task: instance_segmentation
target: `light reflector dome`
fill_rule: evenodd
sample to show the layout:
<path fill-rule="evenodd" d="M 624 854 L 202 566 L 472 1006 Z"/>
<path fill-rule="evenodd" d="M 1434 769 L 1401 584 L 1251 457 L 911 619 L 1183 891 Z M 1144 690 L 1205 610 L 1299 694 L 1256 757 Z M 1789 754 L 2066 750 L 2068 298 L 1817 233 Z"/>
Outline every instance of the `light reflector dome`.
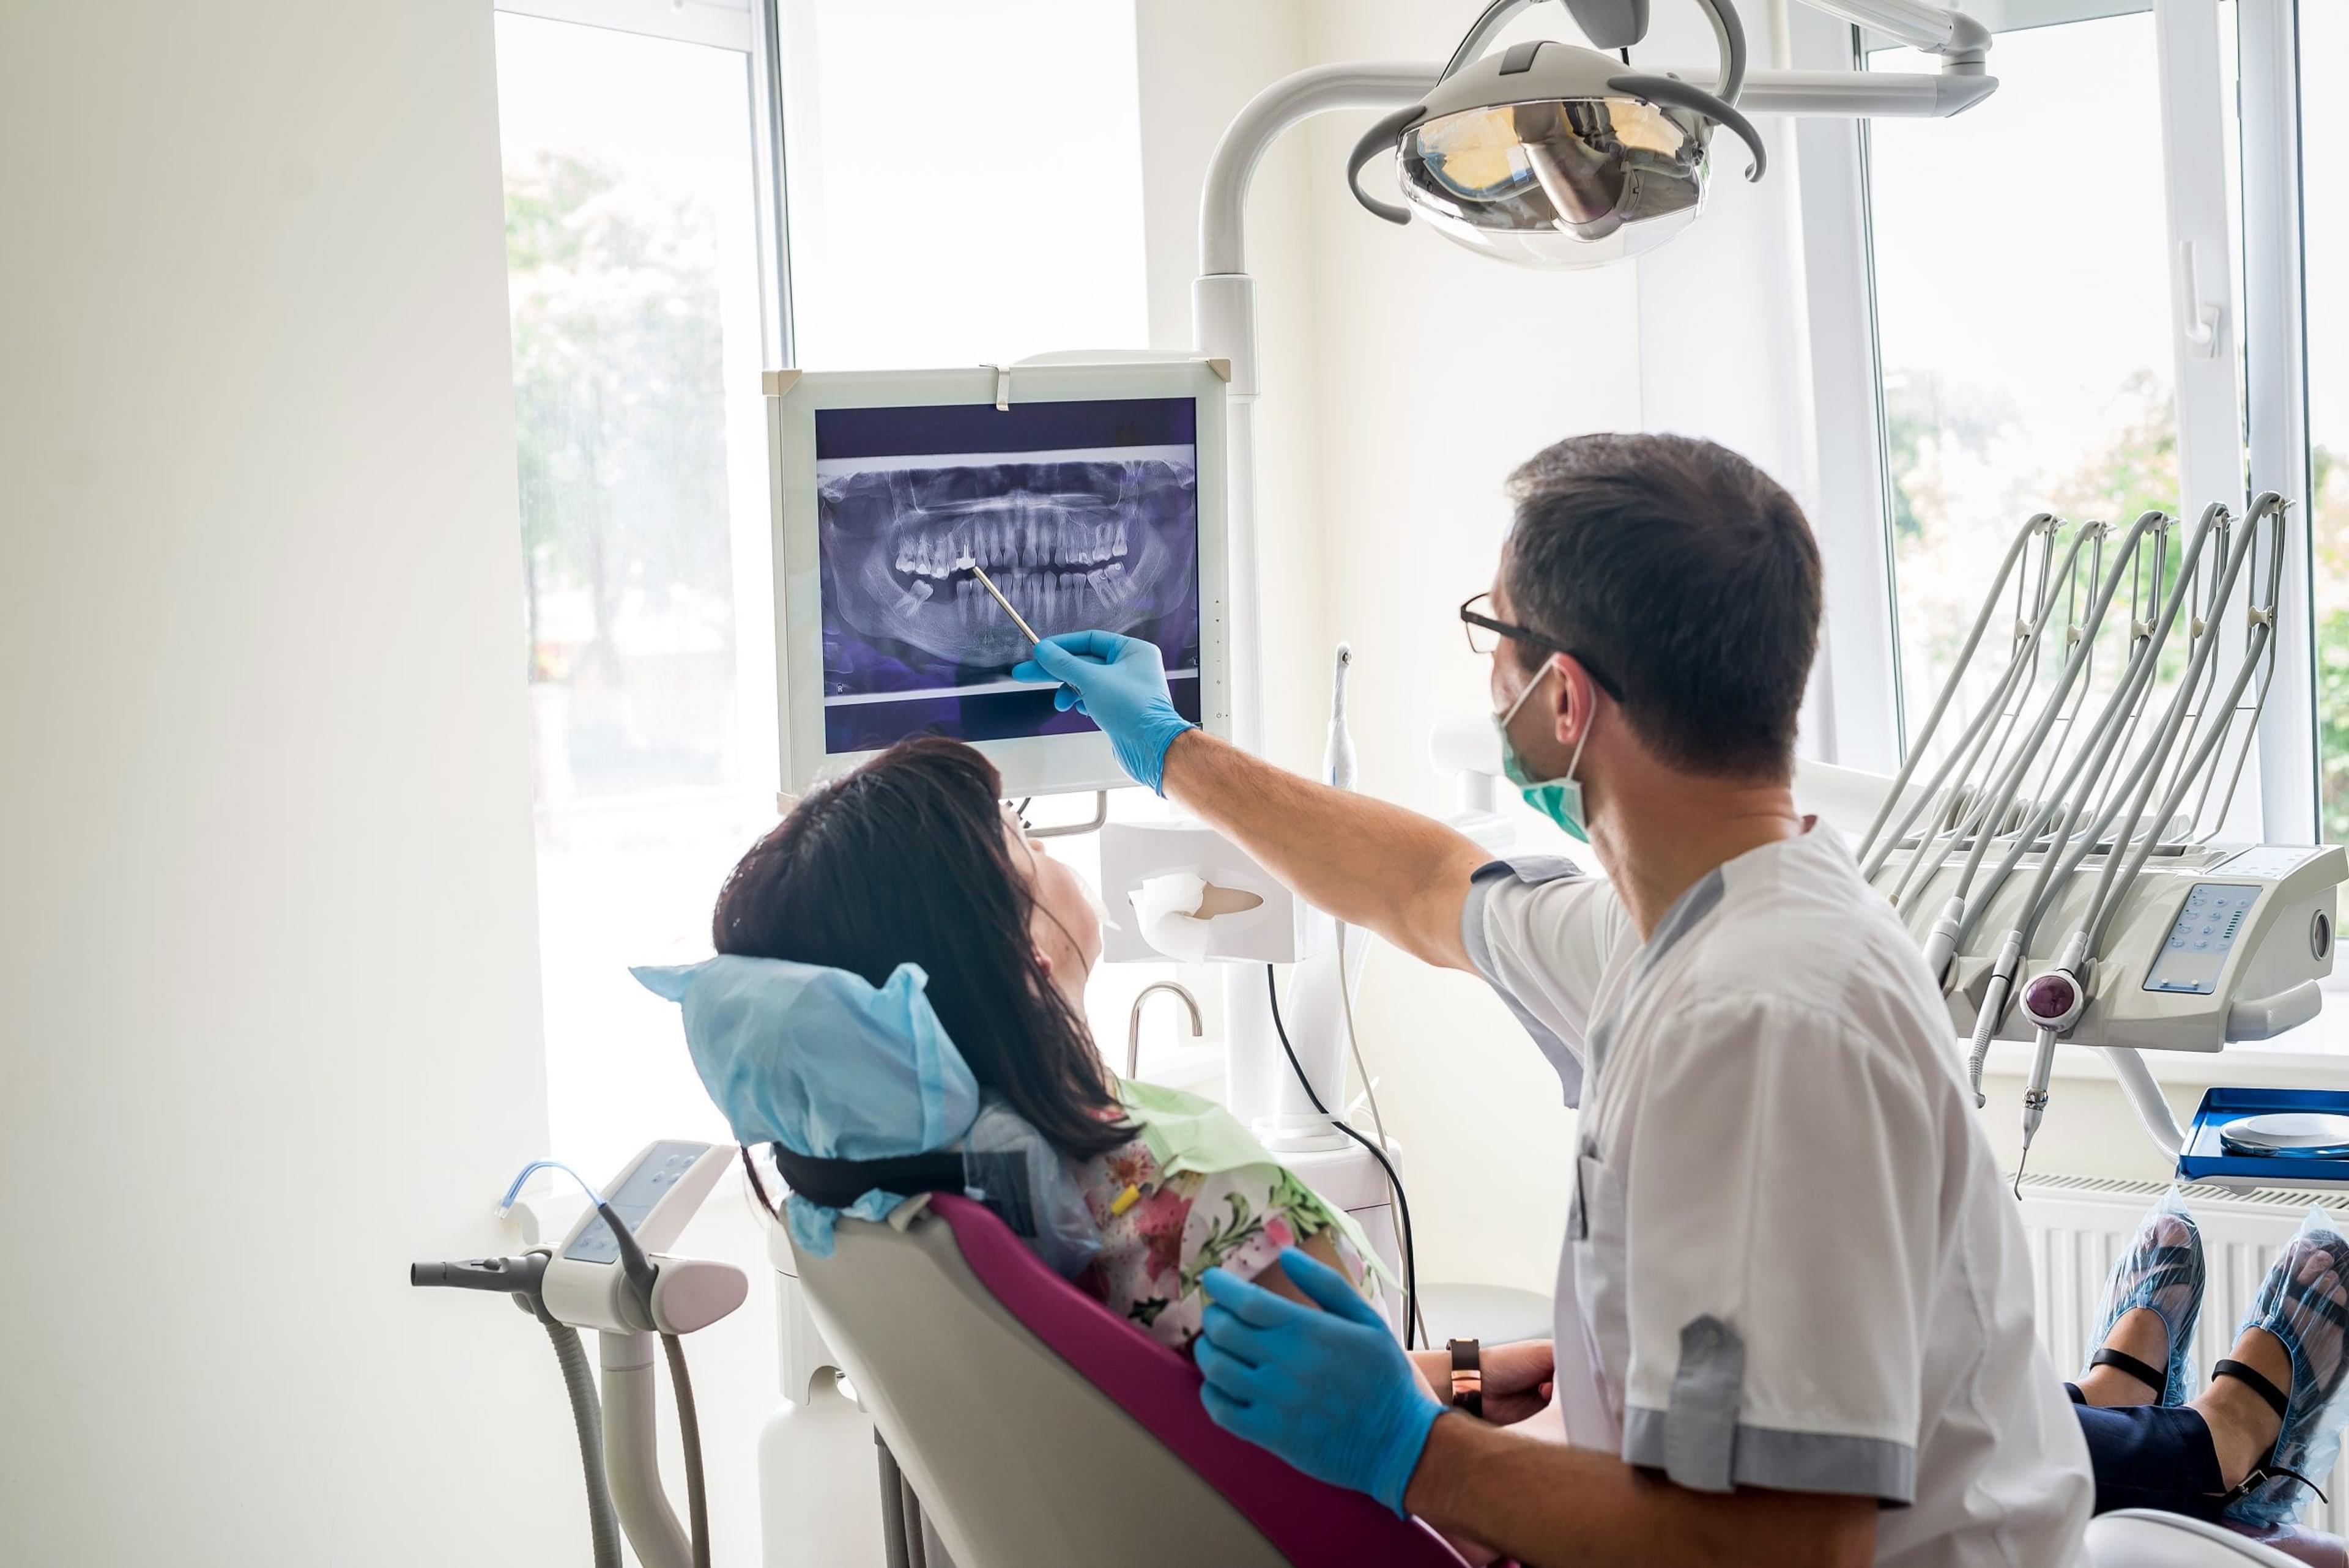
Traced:
<path fill-rule="evenodd" d="M 1528 42 L 1478 58 L 1471 53 L 1520 0 L 1496 0 L 1437 84 L 1420 103 L 1378 122 L 1357 145 L 1349 169 L 1356 196 L 1369 211 L 1401 224 L 1416 213 L 1459 244 L 1496 258 L 1534 266 L 1595 266 L 1658 248 L 1688 226 L 1702 209 L 1712 132 L 1724 126 L 1745 142 L 1754 158 L 1747 179 L 1759 179 L 1766 160 L 1758 134 L 1733 103 L 1744 76 L 1744 36 L 1727 0 L 1701 0 L 1718 23 L 1724 54 L 1719 95 L 1671 77 L 1635 73 L 1612 56 L 1552 40 Z M 1404 207 L 1373 199 L 1359 184 L 1361 167 L 1385 152 L 1396 156 Z"/>
<path fill-rule="evenodd" d="M 1416 212 L 1458 243 L 1498 258 L 1534 265 L 1592 266 L 1654 249 L 1686 228 L 1702 208 L 1707 154 L 1704 122 L 1690 111 L 1671 111 L 1627 96 L 1547 99 L 1473 108 L 1423 121 L 1404 133 L 1399 145 L 1402 191 Z"/>

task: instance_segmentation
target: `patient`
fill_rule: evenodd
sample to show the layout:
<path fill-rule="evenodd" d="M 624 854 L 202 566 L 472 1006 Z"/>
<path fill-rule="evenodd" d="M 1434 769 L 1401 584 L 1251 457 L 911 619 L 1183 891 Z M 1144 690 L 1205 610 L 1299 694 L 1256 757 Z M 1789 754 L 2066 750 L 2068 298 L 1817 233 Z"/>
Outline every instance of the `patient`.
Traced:
<path fill-rule="evenodd" d="M 712 935 L 719 954 L 783 960 L 851 972 L 875 987 L 908 961 L 926 974 L 926 1000 L 982 1090 L 1014 1111 L 1074 1166 L 1102 1245 L 1076 1283 L 1163 1344 L 1184 1350 L 1199 1331 L 1202 1274 L 1216 1265 L 1253 1279 L 1292 1245 L 1340 1272 L 1368 1300 L 1376 1297 L 1357 1232 L 1208 1101 L 1113 1079 L 1084 1023 L 1083 986 L 1102 949 L 1097 902 L 1080 878 L 1028 838 L 999 800 L 999 777 L 981 753 L 957 741 L 922 737 L 895 745 L 847 777 L 812 792 L 732 870 L 719 896 Z M 1277 1268 L 1261 1283 L 1303 1300 Z M 1145 1132 L 1155 1138 L 1177 1170 L 1164 1169 Z M 1204 1142 L 1194 1135 L 1203 1124 L 1224 1136 Z"/>

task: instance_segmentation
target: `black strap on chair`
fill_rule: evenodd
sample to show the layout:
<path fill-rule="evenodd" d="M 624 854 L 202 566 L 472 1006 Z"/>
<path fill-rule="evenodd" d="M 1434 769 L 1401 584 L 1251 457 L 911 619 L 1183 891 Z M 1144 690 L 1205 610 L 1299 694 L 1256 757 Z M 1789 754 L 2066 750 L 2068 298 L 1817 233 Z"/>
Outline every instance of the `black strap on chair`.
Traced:
<path fill-rule="evenodd" d="M 1036 1198 L 1025 1156 L 1017 1151 L 933 1151 L 916 1155 L 870 1160 L 830 1159 L 802 1155 L 777 1142 L 771 1146 L 779 1171 L 792 1191 L 824 1208 L 845 1209 L 874 1190 L 908 1197 L 927 1192 L 967 1194 L 981 1201 L 1023 1239 L 1038 1235 Z"/>
<path fill-rule="evenodd" d="M 800 1154 L 779 1143 L 771 1146 L 777 1167 L 792 1191 L 825 1208 L 847 1208 L 867 1192 L 877 1190 L 908 1196 L 926 1192 L 964 1192 L 967 1183 L 965 1158 L 959 1151 L 936 1151 L 917 1155 L 871 1160 L 826 1159 Z"/>

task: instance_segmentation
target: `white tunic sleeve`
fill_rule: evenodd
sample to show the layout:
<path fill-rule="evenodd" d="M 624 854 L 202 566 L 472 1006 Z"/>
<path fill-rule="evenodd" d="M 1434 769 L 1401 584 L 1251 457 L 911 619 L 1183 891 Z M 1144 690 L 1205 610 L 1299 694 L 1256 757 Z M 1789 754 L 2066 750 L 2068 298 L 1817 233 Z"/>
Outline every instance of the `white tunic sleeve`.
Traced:
<path fill-rule="evenodd" d="M 1495 987 L 1560 1075 L 1568 1105 L 1579 1105 L 1587 1034 L 1606 966 L 1630 928 L 1626 912 L 1609 882 L 1585 875 L 1564 857 L 1525 857 L 1486 864 L 1475 873 L 1463 915 L 1463 943 L 1478 973 Z"/>
<path fill-rule="evenodd" d="M 1624 1379 L 1623 1458 L 1700 1491 L 1739 1485 L 1912 1501 L 1930 1295 L 1939 1274 L 1937 1202 L 1945 1181 L 1936 1120 L 1911 1065 L 1896 1052 L 1871 1047 L 1828 1010 L 1767 996 L 1713 999 L 1656 1019 L 1635 1109 L 1601 1178 L 1620 1203 L 1629 1362 Z"/>

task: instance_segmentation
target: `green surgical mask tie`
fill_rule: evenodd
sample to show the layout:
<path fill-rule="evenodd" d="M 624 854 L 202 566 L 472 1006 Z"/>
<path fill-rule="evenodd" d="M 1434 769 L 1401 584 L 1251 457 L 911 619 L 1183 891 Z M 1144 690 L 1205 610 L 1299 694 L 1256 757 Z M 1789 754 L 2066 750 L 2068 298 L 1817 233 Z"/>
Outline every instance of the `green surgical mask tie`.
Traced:
<path fill-rule="evenodd" d="M 1590 728 L 1587 722 L 1562 778 L 1540 781 L 1529 776 L 1507 730 L 1516 715 L 1556 665 L 1547 663 L 1505 712 L 1495 716 L 1494 722 L 1500 741 L 1504 775 L 1517 787 L 1527 804 L 1546 816 L 1576 840 L 1588 842 L 1581 783 L 1573 777 Z"/>

